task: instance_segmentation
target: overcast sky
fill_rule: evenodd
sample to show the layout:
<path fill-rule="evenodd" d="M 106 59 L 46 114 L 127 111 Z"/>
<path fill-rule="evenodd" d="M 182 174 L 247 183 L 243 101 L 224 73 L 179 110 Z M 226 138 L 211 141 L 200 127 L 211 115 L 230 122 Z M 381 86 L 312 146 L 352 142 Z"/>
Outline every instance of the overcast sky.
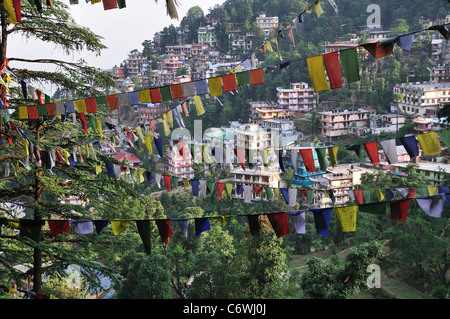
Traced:
<path fill-rule="evenodd" d="M 201 7 L 206 15 L 215 4 L 222 4 L 226 0 L 178 0 L 179 6 L 177 7 L 179 20 L 170 19 L 166 11 L 165 0 L 158 0 L 158 4 L 153 0 L 130 0 L 126 2 L 127 7 L 123 9 L 104 10 L 102 3 L 93 4 L 80 0 L 78 5 L 70 5 L 68 0 L 61 0 L 69 5 L 72 15 L 79 24 L 89 28 L 95 33 L 103 37 L 103 43 L 109 48 L 101 53 L 100 57 L 85 52 L 66 55 L 61 50 L 50 44 L 45 44 L 40 41 L 27 40 L 22 37 L 16 37 L 8 40 L 8 57 L 37 58 L 59 58 L 68 61 L 76 61 L 82 58 L 87 61 L 89 65 L 105 69 L 118 65 L 127 58 L 127 53 L 134 49 L 142 50 L 142 41 L 153 39 L 154 33 L 171 24 L 177 26 L 190 8 L 197 5 Z M 11 66 L 15 66 L 11 61 Z"/>

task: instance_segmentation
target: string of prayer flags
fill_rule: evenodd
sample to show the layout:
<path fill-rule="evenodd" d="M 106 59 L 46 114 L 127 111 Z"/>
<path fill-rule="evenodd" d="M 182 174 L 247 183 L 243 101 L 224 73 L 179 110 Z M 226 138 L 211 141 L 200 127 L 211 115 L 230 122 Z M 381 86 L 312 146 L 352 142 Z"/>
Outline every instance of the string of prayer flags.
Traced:
<path fill-rule="evenodd" d="M 441 149 L 439 143 L 437 139 L 436 132 L 429 132 L 427 133 L 419 134 L 418 133 L 417 138 L 420 144 L 425 155 L 433 155 L 441 153 Z"/>
<path fill-rule="evenodd" d="M 410 135 L 412 136 L 407 136 L 400 138 L 400 141 L 401 143 L 404 147 L 410 157 L 410 158 L 414 158 L 418 156 L 419 155 L 419 151 L 416 138 L 414 135 Z"/>
<path fill-rule="evenodd" d="M 383 202 L 363 203 L 359 204 L 358 202 L 358 210 L 361 212 L 372 214 L 383 215 L 387 214 L 388 201 Z"/>
<path fill-rule="evenodd" d="M 351 205 L 353 206 L 348 206 L 336 207 L 334 208 L 336 215 L 341 227 L 342 232 L 351 232 L 356 231 L 356 223 L 358 206 L 356 205 Z"/>
<path fill-rule="evenodd" d="M 340 51 L 340 59 L 345 78 L 348 84 L 359 81 L 360 80 L 359 69 L 359 65 L 356 48 L 350 48 L 352 49 L 347 49 Z"/>
<path fill-rule="evenodd" d="M 168 242 L 169 237 L 173 235 L 174 233 L 170 226 L 170 219 L 158 219 L 160 220 L 156 220 L 156 223 L 159 233 L 162 243 L 167 244 Z"/>
<path fill-rule="evenodd" d="M 367 153 L 372 164 L 379 164 L 380 160 L 379 159 L 378 149 L 377 146 L 377 142 L 372 142 L 368 143 L 365 143 L 363 144 L 366 152 Z"/>
<path fill-rule="evenodd" d="M 267 216 L 275 232 L 277 237 L 279 238 L 289 234 L 289 226 L 286 213 L 285 212 L 281 212 L 279 213 L 273 213 L 267 214 Z"/>
<path fill-rule="evenodd" d="M 312 149 L 301 149 L 299 150 L 307 172 L 316 172 L 314 160 L 312 152 Z"/>
<path fill-rule="evenodd" d="M 408 199 L 403 199 L 393 200 L 389 201 L 391 213 L 391 219 L 397 221 L 402 221 L 406 222 L 410 201 L 409 197 Z"/>
<path fill-rule="evenodd" d="M 332 207 L 330 208 L 316 208 L 310 209 L 310 210 L 313 214 L 316 231 L 318 235 L 321 235 L 327 237 L 328 235 L 328 230 L 331 213 L 333 209 Z"/>
<path fill-rule="evenodd" d="M 328 84 L 327 78 L 325 73 L 325 69 L 322 55 L 318 55 L 318 56 L 307 58 L 308 69 L 312 84 L 315 92 L 325 91 L 329 89 Z"/>
<path fill-rule="evenodd" d="M 335 89 L 338 88 L 343 87 L 343 84 L 341 72 L 339 60 L 339 53 L 337 52 L 330 52 L 332 53 L 324 54 L 323 56 L 323 60 L 330 85 L 331 89 Z"/>

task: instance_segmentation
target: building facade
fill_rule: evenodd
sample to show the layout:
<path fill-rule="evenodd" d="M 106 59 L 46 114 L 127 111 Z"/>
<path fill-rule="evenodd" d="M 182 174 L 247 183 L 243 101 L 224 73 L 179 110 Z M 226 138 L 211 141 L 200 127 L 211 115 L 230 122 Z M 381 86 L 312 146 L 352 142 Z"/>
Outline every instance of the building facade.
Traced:
<path fill-rule="evenodd" d="M 290 88 L 285 88 L 277 87 L 277 102 L 279 107 L 289 110 L 293 112 L 302 111 L 309 111 L 317 107 L 314 91 L 315 90 L 307 85 L 309 84 L 302 82 L 297 83 L 291 83 Z"/>
<path fill-rule="evenodd" d="M 368 125 L 369 115 L 369 111 L 362 109 L 346 109 L 344 110 L 337 110 L 318 112 L 320 132 L 323 137 L 331 139 L 343 135 L 351 134 L 365 129 Z"/>
<path fill-rule="evenodd" d="M 261 13 L 257 18 L 256 16 L 256 25 L 262 29 L 264 29 L 263 30 L 265 34 L 265 39 L 268 39 L 271 35 L 275 31 L 279 24 L 279 18 L 275 16 L 276 17 L 267 17 L 265 13 Z"/>

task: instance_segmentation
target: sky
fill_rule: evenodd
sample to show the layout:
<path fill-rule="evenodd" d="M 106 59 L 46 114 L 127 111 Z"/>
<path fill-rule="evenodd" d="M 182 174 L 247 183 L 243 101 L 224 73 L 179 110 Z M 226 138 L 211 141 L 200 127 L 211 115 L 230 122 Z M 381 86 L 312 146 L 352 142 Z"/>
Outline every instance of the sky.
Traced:
<path fill-rule="evenodd" d="M 223 4 L 226 0 L 178 0 L 177 8 L 179 20 L 171 19 L 167 14 L 165 0 L 158 0 L 157 4 L 154 0 L 130 0 L 126 1 L 127 8 L 120 9 L 104 10 L 101 3 L 94 4 L 88 3 L 83 0 L 79 0 L 79 5 L 70 5 L 68 0 L 61 0 L 68 5 L 74 18 L 78 24 L 87 27 L 96 34 L 104 38 L 102 43 L 109 48 L 102 51 L 101 56 L 97 56 L 88 52 L 79 52 L 67 55 L 60 49 L 51 44 L 44 43 L 39 40 L 25 39 L 20 35 L 8 40 L 8 57 L 34 58 L 56 58 L 72 62 L 78 61 L 82 57 L 89 65 L 103 69 L 109 69 L 126 59 L 128 52 L 134 49 L 142 50 L 142 41 L 147 40 L 152 40 L 155 32 L 160 31 L 171 24 L 177 26 L 190 8 L 194 6 L 200 6 L 206 15 L 215 4 Z M 11 67 L 23 67 L 26 65 L 16 62 L 10 62 Z"/>

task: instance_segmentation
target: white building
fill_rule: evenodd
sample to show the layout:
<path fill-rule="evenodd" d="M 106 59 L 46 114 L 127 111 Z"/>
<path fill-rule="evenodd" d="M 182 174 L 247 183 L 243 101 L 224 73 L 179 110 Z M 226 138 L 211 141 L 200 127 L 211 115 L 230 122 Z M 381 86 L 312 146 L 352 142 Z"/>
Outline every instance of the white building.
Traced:
<path fill-rule="evenodd" d="M 356 108 L 357 109 L 351 109 L 337 110 L 318 112 L 319 122 L 319 126 L 321 131 L 321 135 L 325 137 L 330 139 L 344 135 L 356 133 L 357 135 L 361 131 L 363 132 L 367 127 L 369 116 L 369 110 L 360 109 Z"/>
<path fill-rule="evenodd" d="M 279 18 L 277 17 L 267 17 L 265 13 L 261 13 L 256 19 L 256 25 L 262 29 L 264 29 L 263 30 L 265 34 L 265 38 L 268 39 L 274 31 L 275 31 L 279 24 Z"/>
<path fill-rule="evenodd" d="M 277 102 L 280 107 L 294 112 L 297 111 L 309 111 L 317 107 L 314 91 L 314 89 L 308 86 L 308 84 L 304 82 L 300 82 L 296 83 L 291 83 L 290 88 L 285 88 L 277 87 Z"/>

